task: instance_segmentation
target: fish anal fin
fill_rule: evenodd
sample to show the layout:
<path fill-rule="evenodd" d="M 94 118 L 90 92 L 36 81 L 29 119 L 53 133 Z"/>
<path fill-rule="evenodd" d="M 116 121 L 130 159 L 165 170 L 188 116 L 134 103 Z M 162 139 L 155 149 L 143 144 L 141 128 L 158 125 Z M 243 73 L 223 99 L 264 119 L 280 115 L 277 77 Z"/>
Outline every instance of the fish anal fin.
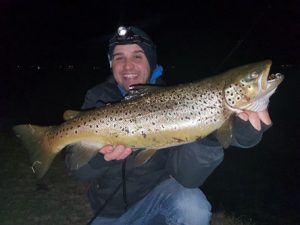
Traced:
<path fill-rule="evenodd" d="M 81 112 L 81 111 L 70 110 L 66 110 L 63 114 L 63 119 L 66 121 L 74 118 L 78 116 Z"/>
<path fill-rule="evenodd" d="M 88 163 L 90 159 L 94 157 L 99 151 L 103 145 L 96 143 L 98 144 L 86 142 L 79 142 L 70 146 L 72 152 L 69 160 L 70 164 L 70 169 L 73 170 L 79 169 L 79 168 Z"/>
<path fill-rule="evenodd" d="M 217 131 L 217 138 L 219 142 L 223 147 L 224 148 L 228 148 L 230 146 L 232 138 L 232 128 L 233 116 L 230 116 L 230 118 L 226 120 L 223 124 Z"/>
<path fill-rule="evenodd" d="M 136 155 L 135 160 L 135 166 L 139 166 L 145 163 L 154 155 L 157 150 L 158 149 L 147 149 L 143 150 Z"/>

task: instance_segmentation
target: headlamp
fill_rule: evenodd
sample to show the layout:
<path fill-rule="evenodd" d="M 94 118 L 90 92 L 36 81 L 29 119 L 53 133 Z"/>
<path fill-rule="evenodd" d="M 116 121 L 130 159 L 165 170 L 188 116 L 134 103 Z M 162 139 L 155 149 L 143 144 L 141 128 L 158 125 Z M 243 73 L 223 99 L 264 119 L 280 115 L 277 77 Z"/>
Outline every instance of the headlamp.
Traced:
<path fill-rule="evenodd" d="M 155 47 L 152 41 L 146 37 L 142 35 L 136 34 L 132 28 L 133 27 L 128 27 L 120 26 L 117 31 L 117 33 L 109 42 L 109 47 L 111 47 L 115 45 L 134 44 L 140 44 L 142 43 L 147 45 L 153 48 L 155 48 Z"/>
<path fill-rule="evenodd" d="M 122 26 L 118 28 L 118 35 L 121 36 L 125 36 L 127 33 L 127 29 L 124 27 Z"/>

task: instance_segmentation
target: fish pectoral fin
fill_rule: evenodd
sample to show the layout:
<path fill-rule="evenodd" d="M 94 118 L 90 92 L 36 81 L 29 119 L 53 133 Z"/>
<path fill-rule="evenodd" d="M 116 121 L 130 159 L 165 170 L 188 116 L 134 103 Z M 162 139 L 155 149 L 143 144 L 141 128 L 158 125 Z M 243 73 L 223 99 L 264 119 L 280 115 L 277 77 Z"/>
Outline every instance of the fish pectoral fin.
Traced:
<path fill-rule="evenodd" d="M 81 112 L 81 111 L 70 110 L 66 110 L 63 114 L 63 119 L 66 121 L 74 118 L 78 116 Z"/>
<path fill-rule="evenodd" d="M 136 155 L 135 160 L 135 166 L 140 166 L 145 163 L 154 155 L 157 150 L 158 149 L 147 149 L 143 150 Z"/>
<path fill-rule="evenodd" d="M 219 142 L 223 147 L 224 148 L 228 148 L 230 146 L 232 138 L 232 124 L 234 116 L 231 116 L 230 118 L 226 120 L 223 124 L 217 131 L 217 138 Z"/>
<path fill-rule="evenodd" d="M 72 170 L 76 170 L 78 169 L 89 162 L 89 160 L 95 156 L 99 151 L 103 145 L 96 144 L 85 142 L 79 142 L 70 146 L 72 153 L 71 152 L 69 163 L 70 161 L 70 169 Z"/>

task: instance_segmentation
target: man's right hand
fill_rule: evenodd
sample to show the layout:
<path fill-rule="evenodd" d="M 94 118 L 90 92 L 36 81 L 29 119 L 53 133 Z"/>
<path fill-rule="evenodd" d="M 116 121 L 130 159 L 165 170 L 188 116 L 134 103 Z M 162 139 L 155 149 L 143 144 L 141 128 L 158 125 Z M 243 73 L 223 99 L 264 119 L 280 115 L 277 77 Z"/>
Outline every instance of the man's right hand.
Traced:
<path fill-rule="evenodd" d="M 99 152 L 103 154 L 106 161 L 117 160 L 121 160 L 126 158 L 132 153 L 132 149 L 123 145 L 111 146 L 113 145 L 105 145 L 105 146 L 101 148 Z"/>

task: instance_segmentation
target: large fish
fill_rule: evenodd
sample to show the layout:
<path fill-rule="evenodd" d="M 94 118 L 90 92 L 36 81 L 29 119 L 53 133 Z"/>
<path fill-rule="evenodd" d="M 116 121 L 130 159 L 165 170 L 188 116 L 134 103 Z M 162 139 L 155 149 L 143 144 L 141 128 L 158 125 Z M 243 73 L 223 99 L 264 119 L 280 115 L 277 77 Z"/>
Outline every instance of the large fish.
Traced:
<path fill-rule="evenodd" d="M 269 75 L 271 60 L 246 65 L 235 68 L 219 75 L 209 77 L 200 81 L 168 87 L 155 87 L 139 85 L 132 88 L 130 97 L 120 102 L 92 110 L 83 112 L 68 111 L 65 113 L 66 121 L 58 126 L 41 127 L 34 125 L 16 125 L 13 129 L 28 150 L 32 163 L 32 169 L 38 177 L 42 177 L 48 169 L 55 156 L 65 147 L 69 145 L 74 145 L 74 152 L 71 162 L 72 169 L 79 168 L 90 160 L 99 150 L 104 145 L 114 145 L 121 144 L 135 149 L 145 149 L 136 156 L 138 164 L 142 163 L 150 157 L 156 150 L 192 142 L 200 139 L 217 130 L 217 136 L 220 142 L 225 147 L 229 146 L 231 135 L 231 127 L 230 122 L 233 114 L 245 110 L 260 111 L 265 109 L 268 105 L 270 97 L 284 78 L 281 74 Z"/>

